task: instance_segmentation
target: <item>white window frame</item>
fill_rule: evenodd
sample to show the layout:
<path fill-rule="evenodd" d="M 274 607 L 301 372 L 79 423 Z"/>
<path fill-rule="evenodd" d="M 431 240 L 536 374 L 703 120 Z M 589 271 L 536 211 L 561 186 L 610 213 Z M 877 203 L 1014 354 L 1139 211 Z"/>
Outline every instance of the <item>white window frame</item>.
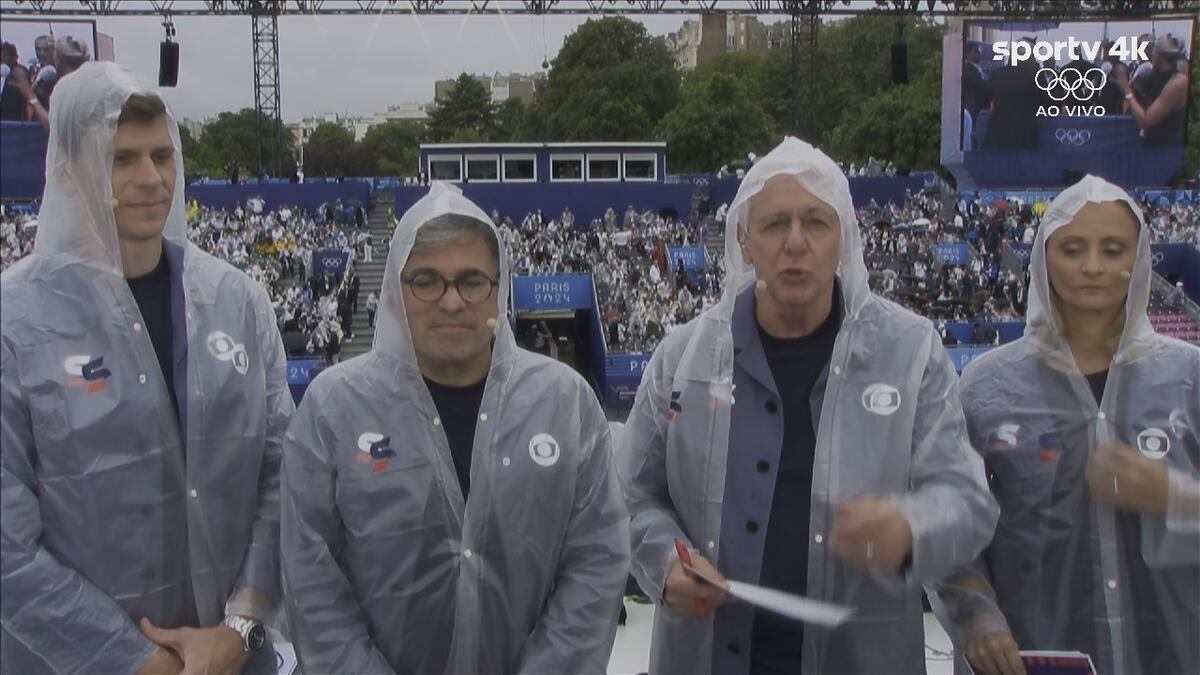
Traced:
<path fill-rule="evenodd" d="M 536 154 L 504 154 L 501 159 L 502 181 L 510 183 L 535 183 L 538 179 L 538 166 Z M 531 161 L 533 164 L 533 177 L 528 179 L 524 178 L 509 178 L 507 174 L 507 169 L 506 164 L 509 160 L 520 161 Z"/>
<path fill-rule="evenodd" d="M 657 155 L 653 153 L 628 153 L 623 155 L 621 166 L 621 174 L 627 182 L 655 182 L 658 178 L 657 172 L 658 168 Z M 650 161 L 653 167 L 652 176 L 648 178 L 634 177 L 630 177 L 626 169 L 626 163 L 631 160 L 638 161 Z"/>
<path fill-rule="evenodd" d="M 501 174 L 500 155 L 496 154 L 473 154 L 464 156 L 463 177 L 466 182 L 475 183 L 499 183 L 501 179 Z M 496 170 L 496 179 L 478 179 L 470 178 L 468 170 L 469 166 L 472 161 L 479 162 L 489 161 L 493 163 Z"/>
<path fill-rule="evenodd" d="M 433 174 L 432 167 L 433 163 L 438 162 L 448 162 L 452 161 L 457 162 L 459 168 L 457 179 L 449 182 L 461 183 L 465 175 L 465 167 L 463 161 L 463 156 L 459 154 L 444 154 L 434 155 L 432 154 L 427 156 L 426 167 L 427 174 L 430 181 L 439 180 L 447 180 L 445 179 L 435 178 Z"/>
<path fill-rule="evenodd" d="M 619 182 L 623 176 L 623 166 L 620 153 L 588 153 L 585 164 L 585 175 L 588 182 Z M 590 170 L 590 165 L 593 160 L 600 161 L 615 161 L 617 168 L 617 176 L 613 178 L 592 178 Z"/>
<path fill-rule="evenodd" d="M 581 153 L 569 153 L 565 154 L 551 154 L 549 159 L 550 167 L 550 182 L 584 182 L 587 168 L 585 155 Z M 580 163 L 581 170 L 579 178 L 555 178 L 554 166 L 556 162 L 565 162 L 567 161 L 575 161 Z"/>

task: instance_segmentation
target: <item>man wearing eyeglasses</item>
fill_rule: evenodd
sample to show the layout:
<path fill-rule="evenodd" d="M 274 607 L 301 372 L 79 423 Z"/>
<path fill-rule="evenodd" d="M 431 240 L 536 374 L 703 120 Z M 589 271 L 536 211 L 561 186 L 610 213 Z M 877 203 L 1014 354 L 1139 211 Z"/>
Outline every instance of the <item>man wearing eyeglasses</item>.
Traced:
<path fill-rule="evenodd" d="M 490 218 L 455 188 L 439 182 L 399 222 L 388 257 L 372 351 L 326 371 L 311 384 L 285 439 L 281 532 L 284 581 L 293 642 L 304 672 L 373 673 L 576 673 L 605 671 L 613 642 L 629 561 L 628 518 L 610 462 L 610 436 L 606 419 L 590 386 L 568 366 L 517 347 L 504 311 L 509 301 L 508 258 Z"/>

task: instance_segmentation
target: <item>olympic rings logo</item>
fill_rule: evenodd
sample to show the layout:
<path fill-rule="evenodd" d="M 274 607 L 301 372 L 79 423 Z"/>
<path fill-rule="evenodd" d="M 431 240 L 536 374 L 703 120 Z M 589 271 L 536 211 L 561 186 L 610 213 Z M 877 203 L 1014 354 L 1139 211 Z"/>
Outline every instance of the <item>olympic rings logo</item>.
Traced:
<path fill-rule="evenodd" d="M 1047 93 L 1050 99 L 1057 102 L 1065 101 L 1069 97 L 1073 97 L 1078 101 L 1083 102 L 1089 100 L 1103 89 L 1107 82 L 1107 75 L 1101 68 L 1090 68 L 1081 73 L 1078 68 L 1070 67 L 1064 68 L 1061 72 L 1057 72 L 1052 68 L 1045 67 L 1038 70 L 1035 76 L 1035 83 L 1038 88 Z M 1091 79 L 1093 72 L 1099 76 L 1098 84 Z M 1049 74 L 1049 78 L 1043 78 L 1043 73 Z"/>
<path fill-rule="evenodd" d="M 1090 140 L 1091 134 L 1089 130 L 1061 129 L 1055 130 L 1055 137 L 1062 145 L 1069 145 L 1082 146 Z"/>
<path fill-rule="evenodd" d="M 1165 258 L 1165 254 L 1160 251 L 1156 252 L 1153 252 L 1151 256 L 1152 267 L 1157 267 L 1162 263 Z"/>

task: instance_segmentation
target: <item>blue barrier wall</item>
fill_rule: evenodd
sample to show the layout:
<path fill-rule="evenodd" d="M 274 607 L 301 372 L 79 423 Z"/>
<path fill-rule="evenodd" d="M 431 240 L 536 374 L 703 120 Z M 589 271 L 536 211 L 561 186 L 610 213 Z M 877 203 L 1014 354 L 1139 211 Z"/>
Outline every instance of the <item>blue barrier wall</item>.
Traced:
<path fill-rule="evenodd" d="M 1032 204 L 1040 200 L 1047 203 L 1059 194 L 1060 190 L 978 190 L 973 192 L 965 192 L 963 196 L 969 197 L 973 196 L 990 205 L 1000 199 L 1018 199 L 1028 204 Z M 1152 190 L 1131 190 L 1131 195 L 1136 199 L 1147 198 L 1159 204 L 1183 203 L 1188 205 L 1200 198 L 1200 193 L 1195 190 Z"/>
<path fill-rule="evenodd" d="M 540 208 L 548 218 L 558 218 L 567 206 L 575 217 L 577 226 L 588 226 L 593 219 L 602 218 L 606 209 L 612 207 L 621 219 L 626 208 L 631 204 L 639 210 L 647 208 L 657 211 L 672 209 L 685 221 L 691 213 L 692 189 L 691 184 L 629 183 L 588 183 L 468 184 L 460 186 L 465 196 L 489 213 L 494 209 L 518 222 L 531 210 Z M 398 217 L 428 192 L 429 188 L 424 186 L 401 186 L 395 190 L 395 209 Z"/>
<path fill-rule="evenodd" d="M 855 208 L 868 205 L 872 199 L 879 205 L 885 205 L 889 200 L 899 204 L 903 203 L 906 191 L 910 191 L 915 194 L 925 188 L 925 177 L 921 175 L 900 177 L 857 177 L 848 179 Z M 718 179 L 714 177 L 709 184 L 711 202 L 714 210 L 722 204 L 731 204 L 741 181 L 735 177 L 729 177 Z"/>
<path fill-rule="evenodd" d="M 302 184 L 282 183 L 223 185 L 190 185 L 185 188 L 186 199 L 195 199 L 203 206 L 231 211 L 239 204 L 253 197 L 261 197 L 265 203 L 265 210 L 273 210 L 285 205 L 313 210 L 324 204 L 340 199 L 345 203 L 353 201 L 361 202 L 365 209 L 370 206 L 370 184 L 358 181 L 340 183 L 308 182 Z"/>
<path fill-rule="evenodd" d="M 18 122 L 0 122 L 0 199 L 41 199 L 43 191 L 45 172 L 45 161 L 48 137 L 40 123 Z"/>
<path fill-rule="evenodd" d="M 1011 321 L 1009 322 L 977 322 L 981 329 L 996 329 L 999 333 L 1001 343 L 1006 343 L 1020 338 L 1023 334 L 1025 325 L 1024 321 Z M 963 343 L 970 343 L 976 322 L 946 322 L 947 332 Z"/>
<path fill-rule="evenodd" d="M 1066 186 L 1067 171 L 1095 174 L 1127 189 L 1143 185 L 1165 185 L 1182 165 L 1184 154 L 1182 149 L 1153 150 L 1138 150 L 1134 151 L 1084 150 L 1069 152 L 1034 150 L 1001 150 L 965 152 L 963 164 L 972 182 L 965 183 L 964 187 L 995 188 L 1037 186 Z"/>
<path fill-rule="evenodd" d="M 1177 275 L 1184 284 L 1184 291 L 1193 301 L 1200 302 L 1200 249 L 1191 245 L 1179 243 L 1172 244 L 1152 244 L 1152 267 L 1154 271 L 1162 275 Z"/>
<path fill-rule="evenodd" d="M 994 347 L 959 347 L 947 348 L 947 351 L 952 361 L 957 372 L 961 373 L 968 363 Z"/>

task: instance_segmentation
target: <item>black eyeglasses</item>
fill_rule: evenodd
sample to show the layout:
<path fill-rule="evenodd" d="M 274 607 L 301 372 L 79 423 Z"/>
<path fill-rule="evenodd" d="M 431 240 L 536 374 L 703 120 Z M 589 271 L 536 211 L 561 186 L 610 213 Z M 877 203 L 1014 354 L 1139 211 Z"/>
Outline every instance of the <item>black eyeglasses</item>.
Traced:
<path fill-rule="evenodd" d="M 491 296 L 494 288 L 498 287 L 498 282 L 481 273 L 471 273 L 449 280 L 436 273 L 421 272 L 401 281 L 408 286 L 414 297 L 424 302 L 437 302 L 442 298 L 449 286 L 453 285 L 464 302 L 473 304 L 485 301 Z"/>

